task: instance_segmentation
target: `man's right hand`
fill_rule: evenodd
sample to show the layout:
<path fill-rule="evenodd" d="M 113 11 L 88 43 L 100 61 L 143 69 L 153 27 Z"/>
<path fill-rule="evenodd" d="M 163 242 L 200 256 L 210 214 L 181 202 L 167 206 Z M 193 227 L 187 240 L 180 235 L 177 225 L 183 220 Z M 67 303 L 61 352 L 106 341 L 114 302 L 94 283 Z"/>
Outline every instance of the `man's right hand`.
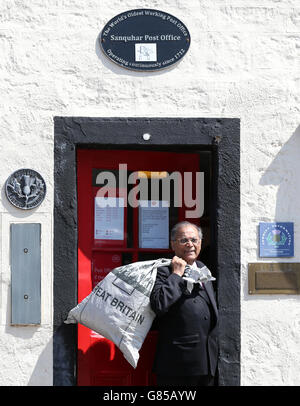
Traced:
<path fill-rule="evenodd" d="M 181 258 L 177 256 L 174 256 L 171 262 L 172 266 L 172 272 L 180 276 L 182 276 L 185 270 L 185 266 L 187 265 L 187 262 Z"/>

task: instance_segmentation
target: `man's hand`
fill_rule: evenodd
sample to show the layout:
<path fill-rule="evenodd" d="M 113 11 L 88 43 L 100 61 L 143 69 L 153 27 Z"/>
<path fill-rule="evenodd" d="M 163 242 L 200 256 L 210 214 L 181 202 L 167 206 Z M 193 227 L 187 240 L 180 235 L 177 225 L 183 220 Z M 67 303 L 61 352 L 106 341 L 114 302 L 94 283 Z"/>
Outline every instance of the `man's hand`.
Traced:
<path fill-rule="evenodd" d="M 187 265 L 187 262 L 181 258 L 177 256 L 174 256 L 171 262 L 172 266 L 172 272 L 180 276 L 182 276 L 185 270 L 185 266 Z"/>

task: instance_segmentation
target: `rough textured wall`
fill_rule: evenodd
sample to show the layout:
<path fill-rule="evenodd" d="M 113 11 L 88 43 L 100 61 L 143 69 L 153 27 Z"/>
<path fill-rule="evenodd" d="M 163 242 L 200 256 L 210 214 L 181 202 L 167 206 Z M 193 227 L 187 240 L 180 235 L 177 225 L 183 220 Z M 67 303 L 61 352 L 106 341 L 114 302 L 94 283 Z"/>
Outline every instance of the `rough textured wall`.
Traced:
<path fill-rule="evenodd" d="M 37 0 L 22 2 L 15 0 L 2 0 L 0 16 L 0 105 L 1 141 L 0 145 L 1 217 L 1 254 L 0 385 L 52 384 L 52 223 L 53 201 L 53 116 L 138 116 L 241 117 L 241 142 L 242 278 L 241 283 L 242 351 L 241 364 L 243 385 L 299 385 L 300 341 L 300 301 L 298 296 L 247 296 L 247 263 L 259 261 L 257 247 L 257 228 L 259 221 L 295 221 L 295 256 L 291 261 L 300 262 L 298 251 L 299 241 L 299 160 L 300 10 L 298 0 L 225 0 L 171 0 L 151 1 L 89 0 Z M 174 14 L 188 26 L 192 40 L 190 50 L 180 63 L 166 71 L 154 73 L 133 73 L 119 68 L 102 55 L 96 39 L 108 19 L 123 11 L 139 7 L 155 8 Z M 42 324 L 37 327 L 10 327 L 10 298 L 9 223 L 24 221 L 40 222 L 42 226 Z M 5 198 L 3 186 L 8 176 L 20 167 L 30 167 L 40 172 L 47 183 L 47 197 L 39 208 L 29 213 L 23 213 L 9 205 Z"/>

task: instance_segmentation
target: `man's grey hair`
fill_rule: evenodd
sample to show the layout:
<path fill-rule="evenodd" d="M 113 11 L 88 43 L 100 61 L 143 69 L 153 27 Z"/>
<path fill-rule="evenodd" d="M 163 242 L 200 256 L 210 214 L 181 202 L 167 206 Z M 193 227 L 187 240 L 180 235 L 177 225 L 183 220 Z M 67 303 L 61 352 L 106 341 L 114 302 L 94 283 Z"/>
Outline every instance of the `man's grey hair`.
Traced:
<path fill-rule="evenodd" d="M 173 226 L 173 227 L 171 231 L 170 236 L 171 240 L 174 241 L 176 240 L 176 236 L 178 229 L 184 226 L 191 226 L 195 227 L 198 230 L 199 238 L 201 241 L 203 237 L 202 230 L 200 227 L 194 224 L 187 221 L 182 221 Z"/>

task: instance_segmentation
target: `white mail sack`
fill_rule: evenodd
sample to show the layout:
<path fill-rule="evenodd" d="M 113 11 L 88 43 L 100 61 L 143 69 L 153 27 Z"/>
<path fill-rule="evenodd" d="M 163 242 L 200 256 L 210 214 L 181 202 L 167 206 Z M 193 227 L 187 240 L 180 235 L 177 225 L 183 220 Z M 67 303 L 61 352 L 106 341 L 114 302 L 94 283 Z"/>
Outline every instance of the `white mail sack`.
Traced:
<path fill-rule="evenodd" d="M 139 357 L 139 351 L 153 322 L 155 315 L 150 306 L 150 294 L 155 282 L 158 267 L 170 265 L 171 259 L 163 259 L 136 262 L 113 269 L 105 278 L 96 285 L 92 292 L 75 307 L 71 309 L 65 322 L 66 324 L 75 323 L 80 323 L 110 340 L 119 348 L 128 362 L 136 369 Z"/>

